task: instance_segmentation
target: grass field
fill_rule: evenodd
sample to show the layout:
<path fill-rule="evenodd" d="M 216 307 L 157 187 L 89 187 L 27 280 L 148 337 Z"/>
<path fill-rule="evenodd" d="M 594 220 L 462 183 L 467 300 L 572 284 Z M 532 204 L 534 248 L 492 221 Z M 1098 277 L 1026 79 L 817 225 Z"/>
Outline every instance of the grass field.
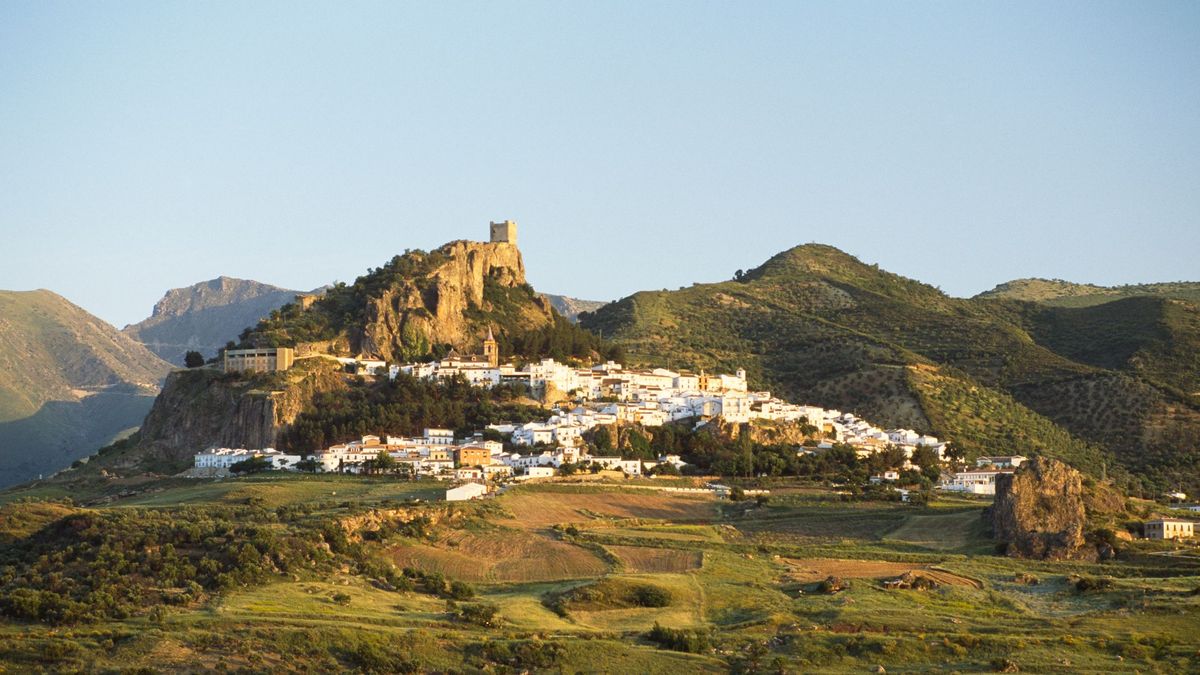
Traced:
<path fill-rule="evenodd" d="M 703 551 L 667 549 L 639 546 L 627 546 L 613 545 L 606 548 L 619 559 L 624 570 L 633 573 L 679 573 L 699 569 L 703 563 Z"/>
<path fill-rule="evenodd" d="M 811 485 L 779 490 L 765 506 L 607 486 L 526 485 L 483 503 L 405 502 L 437 496 L 444 485 L 339 477 L 302 477 L 153 482 L 97 508 L 156 514 L 214 504 L 255 519 L 274 512 L 252 507 L 305 506 L 300 524 L 360 522 L 376 508 L 435 515 L 427 528 L 378 541 L 349 532 L 360 553 L 472 585 L 475 596 L 458 603 L 496 606 L 494 628 L 465 622 L 446 598 L 418 588 L 401 591 L 349 565 L 316 575 L 299 566 L 254 583 L 240 583 L 206 601 L 169 607 L 157 618 L 142 614 L 98 624 L 55 627 L 0 620 L 0 672 L 99 671 L 144 667 L 164 670 L 278 672 L 678 672 L 869 672 L 881 665 L 889 672 L 993 672 L 1013 662 L 1024 672 L 1200 672 L 1200 564 L 1188 558 L 1154 555 L 1169 546 L 1134 543 L 1115 563 L 1019 561 L 996 555 L 981 522 L 979 501 L 949 500 L 922 507 L 876 502 L 853 502 Z M 565 592 L 595 584 L 650 586 L 668 593 L 666 606 L 582 604 L 560 615 L 547 604 Z M 60 504 L 41 502 L 0 506 L 0 541 L 17 541 L 75 510 Z M 709 644 L 694 655 L 659 648 L 646 637 L 654 624 L 705 635 Z M 881 581 L 914 570 L 941 583 L 926 591 L 885 589 Z M 832 574 L 850 582 L 847 590 L 827 596 L 812 585 Z M 1074 583 L 1080 577 L 1109 578 L 1108 586 L 1083 593 Z"/>
<path fill-rule="evenodd" d="M 607 573 L 611 566 L 592 550 L 556 539 L 543 533 L 505 528 L 499 528 L 484 532 L 457 532 L 434 544 L 415 543 L 396 546 L 389 551 L 396 565 L 444 574 L 449 578 L 472 582 L 532 582 L 595 577 Z"/>
<path fill-rule="evenodd" d="M 886 533 L 885 539 L 914 545 L 940 551 L 973 552 L 985 553 L 993 546 L 984 533 L 985 525 L 981 516 L 981 507 L 955 512 L 912 516 L 903 521 L 896 529 Z"/>

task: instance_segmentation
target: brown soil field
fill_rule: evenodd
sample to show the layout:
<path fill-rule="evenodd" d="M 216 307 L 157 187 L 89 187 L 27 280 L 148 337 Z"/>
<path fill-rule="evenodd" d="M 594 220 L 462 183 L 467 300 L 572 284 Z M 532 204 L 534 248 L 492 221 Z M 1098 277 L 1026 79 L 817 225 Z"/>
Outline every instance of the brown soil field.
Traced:
<path fill-rule="evenodd" d="M 831 575 L 845 579 L 878 579 L 898 577 L 906 572 L 917 572 L 944 585 L 973 587 L 979 589 L 982 585 L 978 581 L 927 565 L 900 562 L 833 559 L 782 559 L 789 568 L 787 578 L 792 581 L 807 583 L 819 582 Z"/>
<path fill-rule="evenodd" d="M 705 495 L 695 496 L 647 491 L 629 492 L 576 493 L 564 492 L 527 492 L 503 496 L 502 503 L 515 517 L 505 524 L 534 529 L 561 523 L 582 523 L 592 520 L 597 516 L 617 518 L 667 519 L 677 522 L 712 520 L 717 514 L 717 502 L 713 497 Z"/>
<path fill-rule="evenodd" d="M 500 530 L 483 534 L 460 532 L 438 543 L 399 546 L 392 549 L 391 554 L 397 566 L 441 573 L 451 580 L 474 582 L 527 582 L 596 577 L 609 572 L 610 565 L 590 550 L 536 533 L 514 530 Z"/>
<path fill-rule="evenodd" d="M 679 573 L 701 568 L 703 560 L 703 551 L 665 549 L 637 546 L 608 546 L 607 549 L 619 558 L 624 565 L 627 572 L 636 573 Z"/>

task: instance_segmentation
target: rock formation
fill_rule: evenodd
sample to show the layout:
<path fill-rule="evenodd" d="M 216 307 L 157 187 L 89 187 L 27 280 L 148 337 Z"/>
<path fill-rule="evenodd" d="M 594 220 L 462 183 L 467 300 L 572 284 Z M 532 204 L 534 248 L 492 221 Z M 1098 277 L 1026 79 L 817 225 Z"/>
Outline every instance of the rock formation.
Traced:
<path fill-rule="evenodd" d="M 489 243 L 455 240 L 428 254 L 423 260 L 429 268 L 425 274 L 402 279 L 367 300 L 361 332 L 351 331 L 350 339 L 352 350 L 392 361 L 402 361 L 421 355 L 431 344 L 448 344 L 460 350 L 477 350 L 483 333 L 490 324 L 489 317 L 506 319 L 501 324 L 538 328 L 554 323 L 550 303 L 527 286 L 522 256 L 515 245 L 503 242 Z"/>
<path fill-rule="evenodd" d="M 1058 460 L 1038 456 L 1023 465 L 1015 473 L 997 475 L 995 502 L 989 510 L 995 538 L 1007 544 L 1007 554 L 1012 557 L 1050 560 L 1097 559 L 1097 550 L 1084 539 L 1086 517 L 1082 476 L 1078 471 Z"/>

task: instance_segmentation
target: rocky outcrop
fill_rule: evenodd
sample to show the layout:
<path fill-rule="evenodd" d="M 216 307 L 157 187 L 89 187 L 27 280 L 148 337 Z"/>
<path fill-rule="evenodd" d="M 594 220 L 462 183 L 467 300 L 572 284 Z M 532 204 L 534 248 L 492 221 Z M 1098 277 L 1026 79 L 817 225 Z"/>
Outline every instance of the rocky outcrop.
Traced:
<path fill-rule="evenodd" d="M 557 312 L 571 321 L 577 323 L 579 314 L 587 312 L 593 312 L 608 303 L 601 301 L 585 300 L 561 295 L 549 294 L 543 294 Z"/>
<path fill-rule="evenodd" d="M 989 510 L 995 538 L 1007 544 L 1006 552 L 1010 557 L 1051 560 L 1095 560 L 1098 556 L 1096 548 L 1085 540 L 1086 514 L 1082 476 L 1078 471 L 1058 460 L 1038 456 L 1024 464 L 1015 473 L 997 475 L 995 503 Z"/>
<path fill-rule="evenodd" d="M 335 390 L 344 386 L 342 377 L 332 366 L 327 369 L 316 367 L 302 371 L 289 371 L 285 381 L 282 374 L 248 379 L 205 369 L 177 371 L 170 376 L 142 426 L 138 443 L 141 450 L 128 458 L 125 468 L 135 468 L 166 472 L 181 471 L 192 463 L 194 453 L 213 446 L 254 448 L 275 447 L 280 435 L 296 418 L 318 393 Z"/>
<path fill-rule="evenodd" d="M 351 336 L 351 346 L 356 352 L 378 356 L 389 361 L 401 361 L 425 355 L 430 345 L 448 344 L 457 349 L 471 351 L 478 349 L 484 333 L 496 317 L 495 331 L 503 331 L 505 326 L 519 326 L 529 329 L 552 325 L 553 317 L 549 301 L 533 292 L 526 283 L 524 263 L 515 244 L 454 241 L 428 254 L 411 253 L 407 256 L 424 256 L 420 261 L 428 270 L 423 274 L 402 279 L 367 300 L 361 332 Z"/>

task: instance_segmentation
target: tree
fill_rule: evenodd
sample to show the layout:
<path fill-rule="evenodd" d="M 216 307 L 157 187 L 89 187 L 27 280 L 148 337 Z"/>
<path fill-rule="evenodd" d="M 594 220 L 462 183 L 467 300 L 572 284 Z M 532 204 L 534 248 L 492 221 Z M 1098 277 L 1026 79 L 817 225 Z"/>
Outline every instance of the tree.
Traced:
<path fill-rule="evenodd" d="M 193 368 L 202 367 L 205 363 L 205 359 L 201 353 L 193 350 L 194 351 L 187 351 L 184 360 L 184 365 L 188 368 Z"/>
<path fill-rule="evenodd" d="M 594 432 L 593 441 L 598 451 L 609 451 L 613 450 L 613 441 L 611 433 L 607 427 L 601 426 Z"/>
<path fill-rule="evenodd" d="M 233 464 L 229 467 L 230 473 L 247 473 L 245 474 L 257 473 L 271 469 L 272 465 L 271 461 L 265 457 L 261 456 L 256 456 Z"/>

